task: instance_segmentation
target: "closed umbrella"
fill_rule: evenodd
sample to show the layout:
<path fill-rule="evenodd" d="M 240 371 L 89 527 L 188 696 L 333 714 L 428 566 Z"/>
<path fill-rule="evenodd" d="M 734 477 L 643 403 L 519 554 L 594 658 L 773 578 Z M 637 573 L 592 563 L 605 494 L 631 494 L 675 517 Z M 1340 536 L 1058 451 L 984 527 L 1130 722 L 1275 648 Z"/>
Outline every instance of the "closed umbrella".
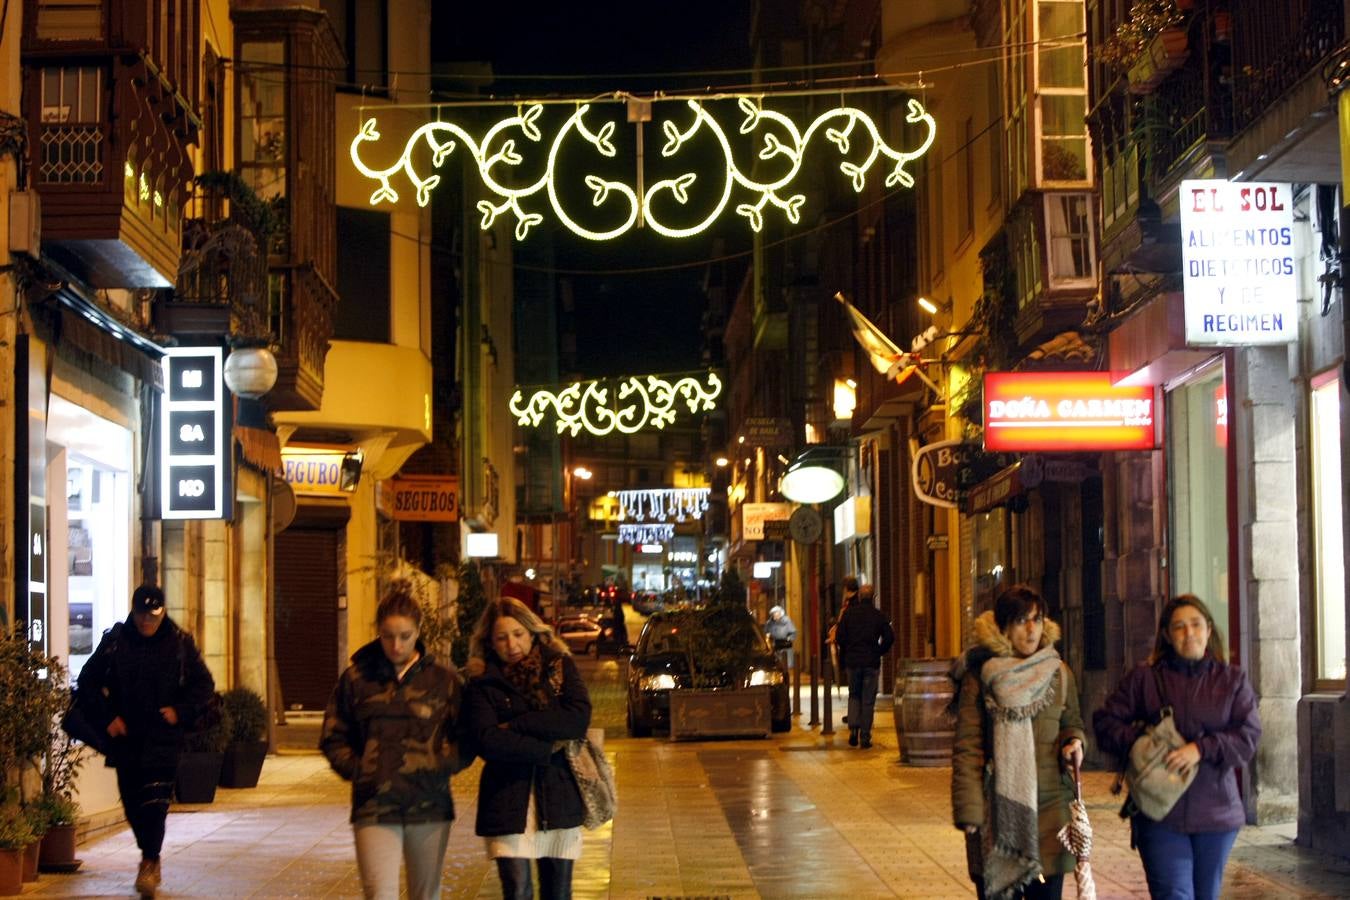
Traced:
<path fill-rule="evenodd" d="M 1057 836 L 1059 840 L 1076 858 L 1075 874 L 1078 900 L 1096 900 L 1097 895 L 1091 870 L 1090 857 L 1092 842 L 1092 829 L 1088 816 L 1086 807 L 1082 799 L 1080 769 L 1076 762 L 1073 767 L 1075 796 L 1070 805 L 1070 817 L 1068 823 L 1060 829 Z"/>

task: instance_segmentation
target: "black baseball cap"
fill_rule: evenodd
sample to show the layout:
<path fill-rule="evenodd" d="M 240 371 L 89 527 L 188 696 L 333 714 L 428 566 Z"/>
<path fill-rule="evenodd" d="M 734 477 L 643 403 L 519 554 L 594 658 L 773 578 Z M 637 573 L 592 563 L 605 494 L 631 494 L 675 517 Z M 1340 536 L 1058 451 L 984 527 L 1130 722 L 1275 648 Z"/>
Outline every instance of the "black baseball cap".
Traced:
<path fill-rule="evenodd" d="M 164 615 L 165 610 L 165 600 L 163 592 L 160 588 L 152 585 L 142 585 L 134 591 L 132 599 L 132 607 L 133 611 L 156 616 Z"/>

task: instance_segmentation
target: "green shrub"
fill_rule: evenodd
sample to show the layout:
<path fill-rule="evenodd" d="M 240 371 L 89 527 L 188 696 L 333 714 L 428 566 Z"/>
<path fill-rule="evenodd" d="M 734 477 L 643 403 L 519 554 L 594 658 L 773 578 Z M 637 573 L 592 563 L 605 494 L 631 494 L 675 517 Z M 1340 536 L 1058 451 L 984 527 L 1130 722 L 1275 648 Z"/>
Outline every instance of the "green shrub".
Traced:
<path fill-rule="evenodd" d="M 230 725 L 226 744 L 256 743 L 262 740 L 267 727 L 267 711 L 264 701 L 258 693 L 246 687 L 235 687 L 225 692 L 221 698 L 221 709 L 227 714 Z"/>
<path fill-rule="evenodd" d="M 184 748 L 187 752 L 208 753 L 222 753 L 228 744 L 232 726 L 229 711 L 221 700 L 221 695 L 217 692 L 216 697 L 219 709 L 219 720 L 205 727 L 192 729 L 186 735 Z"/>
<path fill-rule="evenodd" d="M 0 805 L 0 849 L 21 849 L 33 843 L 39 837 L 34 832 L 29 814 L 17 802 L 7 801 Z"/>
<path fill-rule="evenodd" d="M 41 822 L 43 832 L 54 826 L 77 824 L 80 808 L 72 799 L 54 795 L 42 795 L 26 808 L 30 811 L 30 821 L 34 824 Z"/>

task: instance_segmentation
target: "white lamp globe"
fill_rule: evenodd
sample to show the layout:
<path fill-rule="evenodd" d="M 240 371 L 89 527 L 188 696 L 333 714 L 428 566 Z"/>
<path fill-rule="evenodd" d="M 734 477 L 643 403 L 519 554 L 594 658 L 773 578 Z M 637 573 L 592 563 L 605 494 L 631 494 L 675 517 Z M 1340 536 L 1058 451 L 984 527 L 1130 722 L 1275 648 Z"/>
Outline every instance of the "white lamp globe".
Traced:
<path fill-rule="evenodd" d="M 233 394 L 244 398 L 255 399 L 264 395 L 275 385 L 278 375 L 278 367 L 275 357 L 266 347 L 251 347 L 237 349 L 231 352 L 224 364 L 223 375 L 226 384 Z"/>

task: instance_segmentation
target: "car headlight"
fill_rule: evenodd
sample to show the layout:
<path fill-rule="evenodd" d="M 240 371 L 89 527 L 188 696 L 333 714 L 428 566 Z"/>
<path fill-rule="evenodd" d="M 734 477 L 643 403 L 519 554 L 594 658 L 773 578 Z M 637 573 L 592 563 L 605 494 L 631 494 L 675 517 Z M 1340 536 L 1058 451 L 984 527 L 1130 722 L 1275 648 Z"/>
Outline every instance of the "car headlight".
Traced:
<path fill-rule="evenodd" d="M 783 683 L 783 675 L 781 671 L 776 669 L 770 670 L 756 670 L 751 672 L 748 682 L 748 686 L 777 685 Z"/>
<path fill-rule="evenodd" d="M 639 680 L 639 685 L 642 690 L 650 691 L 665 690 L 670 690 L 676 688 L 676 682 L 673 675 L 666 673 L 643 675 Z"/>

